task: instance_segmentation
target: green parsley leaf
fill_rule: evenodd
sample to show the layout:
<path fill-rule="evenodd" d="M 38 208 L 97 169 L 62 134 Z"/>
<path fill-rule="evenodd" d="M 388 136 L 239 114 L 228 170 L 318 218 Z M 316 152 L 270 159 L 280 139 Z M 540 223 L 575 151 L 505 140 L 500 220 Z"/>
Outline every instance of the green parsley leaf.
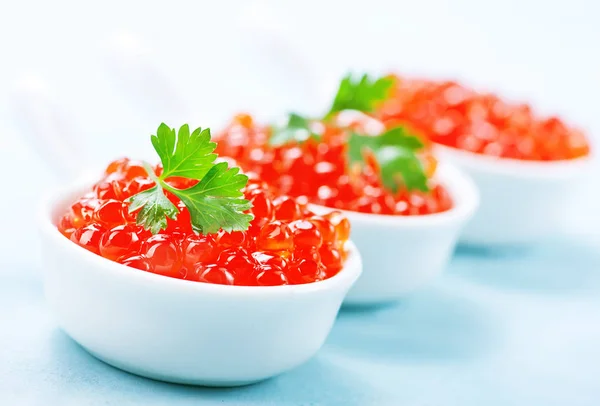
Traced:
<path fill-rule="evenodd" d="M 419 150 L 424 148 L 425 146 L 419 137 L 410 133 L 405 126 L 399 126 L 390 129 L 379 135 L 379 143 L 382 145 L 398 146 L 409 149 L 415 151 Z"/>
<path fill-rule="evenodd" d="M 419 190 L 425 192 L 429 191 L 427 184 L 427 178 L 422 163 L 414 153 L 407 149 L 390 146 L 384 146 L 376 152 L 376 156 L 381 169 L 382 181 L 386 187 L 395 192 L 397 191 L 399 183 L 403 182 L 408 190 Z"/>
<path fill-rule="evenodd" d="M 309 120 L 306 118 L 296 113 L 290 113 L 288 119 L 288 127 L 297 128 L 304 128 L 308 129 L 309 127 Z"/>
<path fill-rule="evenodd" d="M 357 163 L 361 164 L 364 162 L 364 158 L 363 153 L 366 148 L 372 151 L 376 151 L 378 148 L 378 141 L 377 136 L 363 135 L 352 132 L 348 141 L 347 154 L 348 163 L 351 165 L 357 164 Z"/>
<path fill-rule="evenodd" d="M 390 91 L 393 85 L 393 79 L 384 77 L 373 80 L 365 73 L 358 81 L 354 80 L 352 75 L 348 75 L 341 80 L 339 87 L 332 105 L 326 117 L 328 117 L 338 112 L 345 110 L 356 110 L 368 113 L 373 112 L 377 104 L 387 99 Z"/>
<path fill-rule="evenodd" d="M 286 126 L 272 128 L 272 133 L 269 139 L 269 144 L 273 146 L 278 146 L 286 144 L 293 141 L 300 143 L 312 138 L 320 140 L 320 135 L 313 132 L 310 127 L 310 120 L 295 113 L 290 113 L 288 119 Z"/>
<path fill-rule="evenodd" d="M 197 231 L 204 234 L 215 233 L 222 229 L 228 232 L 242 230 L 246 230 L 249 226 L 249 222 L 253 219 L 253 215 L 241 213 L 253 207 L 248 200 L 242 198 L 243 194 L 240 190 L 247 184 L 248 176 L 239 173 L 239 168 L 228 168 L 227 162 L 222 162 L 213 166 L 199 183 L 192 187 L 184 190 L 169 188 L 169 190 L 182 200 L 190 212 L 193 228 Z"/>
<path fill-rule="evenodd" d="M 151 166 L 145 163 L 147 173 L 156 182 L 156 186 L 133 196 L 128 199 L 130 213 L 138 212 L 136 222 L 154 234 L 167 227 L 167 217 L 175 220 L 180 210 L 165 196 L 165 189 L 180 198 L 189 211 L 193 230 L 204 233 L 215 233 L 222 229 L 229 232 L 246 230 L 253 216 L 244 212 L 252 207 L 251 203 L 243 197 L 241 190 L 247 185 L 248 177 L 239 173 L 239 168 L 228 168 L 227 162 L 215 163 L 217 156 L 213 152 L 217 145 L 211 141 L 210 130 L 198 128 L 191 133 L 188 125 L 183 125 L 178 132 L 163 123 L 159 127 L 156 134 L 151 136 L 152 143 L 161 160 L 163 171 L 160 176 L 156 176 Z M 177 189 L 167 184 L 166 179 L 174 176 L 198 180 L 196 185 L 187 189 Z"/>
<path fill-rule="evenodd" d="M 217 145 L 210 141 L 211 137 L 210 130 L 198 128 L 190 134 L 189 126 L 187 124 L 182 126 L 176 136 L 175 130 L 162 123 L 157 130 L 157 135 L 152 135 L 151 140 L 154 147 L 160 158 L 163 168 L 163 173 L 162 178 L 173 177 L 180 177 L 200 180 L 210 170 L 217 155 L 213 153 Z"/>
<path fill-rule="evenodd" d="M 131 213 L 141 208 L 136 218 L 136 223 L 155 234 L 167 227 L 167 217 L 175 219 L 179 212 L 177 208 L 164 194 L 162 187 L 158 185 L 150 189 L 141 192 L 135 195 L 130 198 L 129 212 Z"/>
<path fill-rule="evenodd" d="M 412 135 L 403 127 L 395 127 L 377 136 L 364 135 L 351 133 L 348 143 L 347 158 L 350 165 L 364 162 L 364 150 L 369 148 L 374 154 L 380 167 L 380 173 L 384 186 L 394 192 L 398 190 L 399 184 L 403 184 L 409 190 L 415 190 L 428 191 L 427 178 L 422 164 L 415 152 L 425 147 L 418 137 Z"/>

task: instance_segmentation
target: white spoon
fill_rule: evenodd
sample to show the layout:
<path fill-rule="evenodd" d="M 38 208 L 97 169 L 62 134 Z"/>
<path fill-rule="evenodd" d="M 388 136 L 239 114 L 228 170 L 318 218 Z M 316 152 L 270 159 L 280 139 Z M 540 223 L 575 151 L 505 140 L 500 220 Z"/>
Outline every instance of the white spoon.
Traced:
<path fill-rule="evenodd" d="M 41 229 L 45 292 L 49 304 L 61 328 L 94 356 L 116 367 L 138 375 L 171 382 L 212 386 L 233 386 L 249 384 L 280 374 L 305 362 L 321 348 L 332 327 L 345 295 L 361 273 L 361 259 L 355 245 L 348 243 L 349 255 L 342 270 L 336 275 L 326 280 L 309 284 L 265 287 L 229 286 L 180 280 L 127 267 L 94 254 L 66 239 L 57 229 L 56 222 L 72 201 L 89 189 L 89 183 L 69 184 L 44 203 L 39 220 Z"/>
<path fill-rule="evenodd" d="M 38 222 L 41 232 L 44 287 L 47 300 L 61 328 L 94 356 L 114 366 L 133 373 L 156 379 L 179 383 L 215 386 L 230 386 L 243 385 L 266 379 L 300 365 L 314 355 L 323 344 L 331 329 L 344 297 L 362 271 L 360 254 L 352 242 L 348 243 L 349 254 L 341 272 L 326 280 L 310 284 L 266 287 L 227 286 L 174 279 L 124 266 L 92 253 L 66 239 L 56 228 L 57 221 L 75 199 L 89 189 L 95 178 L 91 177 L 77 182 L 67 182 L 42 203 Z M 60 110 L 48 96 L 41 98 L 38 85 L 31 88 L 29 84 L 15 94 L 20 101 L 15 110 L 23 120 L 36 126 L 24 126 L 31 141 L 52 166 L 67 178 L 78 173 L 83 162 L 70 141 L 73 134 L 58 124 Z"/>
<path fill-rule="evenodd" d="M 344 303 L 353 304 L 374 304 L 399 300 L 430 283 L 445 270 L 451 258 L 461 232 L 478 208 L 479 202 L 479 194 L 471 179 L 451 165 L 442 163 L 438 167 L 434 178 L 447 189 L 453 200 L 453 207 L 446 212 L 417 216 L 399 216 L 361 213 L 352 211 L 342 211 L 350 221 L 352 228 L 351 237 L 361 253 L 364 266 L 364 272 L 347 296 Z M 322 206 L 312 206 L 312 210 L 328 212 L 333 209 Z"/>
<path fill-rule="evenodd" d="M 437 152 L 442 161 L 453 163 L 472 177 L 481 192 L 481 207 L 464 231 L 460 241 L 473 245 L 505 245 L 528 244 L 559 235 L 565 235 L 569 232 L 570 212 L 576 209 L 581 187 L 585 184 L 591 161 L 591 157 L 558 162 L 533 162 L 501 158 L 496 158 L 438 145 Z"/>
<path fill-rule="evenodd" d="M 566 235 L 573 232 L 569 228 L 572 217 L 567 214 L 577 209 L 577 199 L 582 197 L 581 191 L 588 180 L 585 175 L 590 172 L 592 157 L 588 157 L 564 162 L 532 162 L 490 157 L 436 144 L 436 152 L 441 162 L 446 162 L 452 164 L 472 177 L 481 195 L 480 208 L 466 227 L 460 239 L 462 243 L 473 245 L 503 245 L 528 244 L 558 235 Z M 305 81 L 303 86 L 314 87 L 316 83 L 309 83 L 310 74 L 299 74 L 287 71 L 286 66 L 278 62 L 283 58 L 278 49 L 294 50 L 291 46 L 282 46 L 278 48 L 271 47 L 263 50 L 262 57 L 269 59 L 270 70 L 279 70 L 279 77 L 289 74 L 287 81 Z M 307 64 L 297 64 L 299 68 Z M 301 57 L 296 55 L 297 61 Z"/>

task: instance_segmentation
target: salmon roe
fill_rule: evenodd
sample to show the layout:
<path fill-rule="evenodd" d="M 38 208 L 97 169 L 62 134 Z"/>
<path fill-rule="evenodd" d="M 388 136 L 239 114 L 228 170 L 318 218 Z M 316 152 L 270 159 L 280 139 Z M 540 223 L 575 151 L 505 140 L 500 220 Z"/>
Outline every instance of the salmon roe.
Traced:
<path fill-rule="evenodd" d="M 429 192 L 409 191 L 402 187 L 395 193 L 383 187 L 377 162 L 374 158 L 366 156 L 365 165 L 349 167 L 346 157 L 346 152 L 349 133 L 348 128 L 358 130 L 362 133 L 371 133 L 385 128 L 381 122 L 365 115 L 360 116 L 343 125 L 318 122 L 313 123 L 320 134 L 320 141 L 311 138 L 301 143 L 292 142 L 279 146 L 272 146 L 268 144 L 272 128 L 256 124 L 252 118 L 245 114 L 239 114 L 215 139 L 217 146 L 216 152 L 221 156 L 230 156 L 245 169 L 256 173 L 279 193 L 296 197 L 300 202 L 308 202 L 338 209 L 385 215 L 421 215 L 442 212 L 450 209 L 453 203 L 449 194 L 443 186 L 429 178 Z M 436 162 L 429 151 L 424 151 L 421 157 L 427 176 L 431 178 L 435 171 Z"/>
<path fill-rule="evenodd" d="M 583 132 L 569 127 L 557 117 L 544 118 L 535 116 L 529 105 L 507 103 L 494 94 L 479 93 L 455 82 L 447 81 L 441 82 L 400 78 L 394 77 L 395 85 L 390 98 L 379 107 L 378 117 L 389 126 L 394 126 L 400 123 L 408 123 L 418 129 L 432 141 L 444 145 L 476 153 L 507 158 L 536 161 L 552 161 L 573 159 L 586 156 L 590 153 L 590 146 Z"/>
<path fill-rule="evenodd" d="M 136 224 L 135 214 L 129 214 L 126 199 L 139 192 L 150 188 L 155 184 L 147 175 L 141 162 L 121 158 L 109 165 L 103 178 L 94 185 L 90 191 L 73 203 L 57 223 L 58 230 L 73 242 L 96 254 L 139 270 L 192 281 L 230 285 L 264 286 L 311 283 L 332 277 L 340 271 L 347 254 L 344 243 L 349 240 L 350 226 L 348 221 L 339 211 L 320 216 L 308 210 L 305 204 L 289 196 L 275 196 L 263 181 L 252 173 L 244 191 L 245 197 L 252 202 L 254 219 L 247 231 L 223 232 L 207 235 L 196 234 L 192 229 L 188 210 L 175 196 L 167 192 L 167 197 L 181 210 L 176 220 L 167 219 L 167 228 L 154 235 Z M 166 179 L 173 187 L 184 188 L 192 186 L 194 181 L 178 178 Z M 161 167 L 157 165 L 155 172 L 160 173 Z"/>

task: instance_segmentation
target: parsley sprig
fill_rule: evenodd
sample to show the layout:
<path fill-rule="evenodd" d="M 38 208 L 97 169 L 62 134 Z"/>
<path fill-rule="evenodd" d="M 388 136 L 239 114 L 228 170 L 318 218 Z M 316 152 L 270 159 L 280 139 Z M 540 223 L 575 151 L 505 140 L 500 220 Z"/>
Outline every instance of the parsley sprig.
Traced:
<path fill-rule="evenodd" d="M 329 120 L 336 114 L 345 110 L 354 110 L 368 113 L 372 113 L 379 104 L 387 99 L 394 82 L 392 78 L 384 77 L 373 79 L 366 74 L 357 79 L 352 74 L 348 74 L 341 81 L 332 104 L 329 110 L 323 118 L 325 120 Z M 302 116 L 296 113 L 290 113 L 286 124 L 282 126 L 272 126 L 269 140 L 269 144 L 273 146 L 279 146 L 291 142 L 302 143 L 310 138 L 320 140 L 320 135 L 311 130 L 311 119 Z"/>
<path fill-rule="evenodd" d="M 349 165 L 364 164 L 364 155 L 365 149 L 371 150 L 377 160 L 383 185 L 393 192 L 397 192 L 400 184 L 409 190 L 415 190 L 428 191 L 427 178 L 422 164 L 416 153 L 425 146 L 420 139 L 409 131 L 407 127 L 399 126 L 388 130 L 376 136 L 359 134 L 351 131 L 348 142 L 347 157 Z M 369 114 L 374 112 L 380 103 L 387 99 L 394 84 L 394 79 L 390 77 L 382 77 L 374 79 L 364 73 L 358 80 L 351 73 L 342 79 L 333 102 L 329 111 L 325 116 L 325 120 L 331 119 L 335 114 L 345 110 L 354 110 Z"/>
<path fill-rule="evenodd" d="M 326 117 L 330 117 L 334 114 L 344 110 L 355 110 L 367 113 L 373 113 L 378 103 L 385 101 L 388 97 L 394 82 L 392 78 L 384 77 L 372 79 L 365 73 L 357 81 L 350 73 L 341 80 L 341 81 L 334 100 Z"/>
<path fill-rule="evenodd" d="M 176 219 L 179 209 L 165 196 L 165 190 L 180 198 L 189 211 L 193 230 L 206 234 L 215 233 L 222 229 L 229 232 L 246 230 L 253 216 L 244 212 L 252 207 L 251 203 L 243 197 L 241 190 L 247 183 L 248 177 L 240 173 L 239 167 L 229 168 L 227 162 L 215 163 L 217 156 L 214 152 L 216 144 L 211 141 L 210 130 L 198 128 L 191 133 L 188 124 L 184 125 L 177 131 L 162 123 L 151 140 L 163 166 L 162 172 L 158 177 L 149 164 L 145 164 L 146 170 L 156 184 L 153 188 L 141 192 L 128 199 L 130 213 L 138 212 L 136 219 L 137 223 L 154 234 L 167 227 L 167 218 Z M 198 184 L 186 189 L 178 189 L 165 182 L 170 176 L 198 180 Z"/>
<path fill-rule="evenodd" d="M 375 136 L 362 134 L 349 130 L 348 147 L 346 153 L 346 158 L 349 165 L 365 165 L 365 151 L 369 150 L 377 160 L 383 185 L 395 193 L 401 184 L 408 190 L 428 191 L 427 178 L 423 165 L 417 154 L 424 146 L 420 139 L 405 126 L 398 126 Z M 334 120 L 338 113 L 347 110 L 359 111 L 368 114 L 374 113 L 379 104 L 389 98 L 395 79 L 391 77 L 385 77 L 373 78 L 366 74 L 358 77 L 349 73 L 341 80 L 334 99 L 328 111 L 320 120 L 338 125 L 342 125 Z M 273 126 L 269 142 L 273 147 L 292 142 L 301 143 L 312 137 L 318 140 L 321 136 L 311 131 L 311 120 L 294 113 L 289 115 L 286 126 Z"/>
<path fill-rule="evenodd" d="M 385 187 L 396 193 L 400 185 L 404 185 L 409 190 L 428 191 L 427 178 L 422 164 L 416 153 L 425 146 L 418 138 L 410 134 L 405 127 L 399 126 L 391 129 L 377 136 L 365 135 L 351 133 L 348 143 L 347 154 L 347 159 L 350 165 L 364 164 L 364 156 L 365 150 L 371 151 L 377 160 L 379 166 L 381 179 Z"/>

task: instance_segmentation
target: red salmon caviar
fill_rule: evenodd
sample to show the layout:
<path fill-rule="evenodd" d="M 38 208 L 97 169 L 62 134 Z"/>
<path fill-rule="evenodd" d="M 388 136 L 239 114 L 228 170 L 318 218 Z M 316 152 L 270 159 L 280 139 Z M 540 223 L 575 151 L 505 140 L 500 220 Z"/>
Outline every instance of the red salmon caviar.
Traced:
<path fill-rule="evenodd" d="M 293 231 L 293 237 L 294 243 L 296 247 L 311 247 L 318 248 L 322 245 L 323 239 L 318 227 L 313 223 L 307 220 L 297 220 L 290 224 L 290 226 Z M 343 239 L 347 240 L 348 238 Z"/>
<path fill-rule="evenodd" d="M 253 203 L 252 213 L 255 217 L 247 231 L 223 232 L 207 235 L 195 233 L 192 229 L 189 210 L 171 193 L 166 194 L 180 211 L 176 220 L 168 219 L 166 228 L 154 235 L 136 224 L 136 213 L 129 214 L 127 198 L 154 185 L 141 163 L 123 158 L 113 162 L 107 168 L 103 177 L 83 196 L 71 205 L 57 223 L 58 230 L 76 244 L 106 258 L 139 270 L 191 281 L 227 285 L 268 286 L 308 283 L 332 277 L 342 269 L 346 243 L 349 237 L 349 225 L 346 218 L 338 212 L 319 217 L 308 210 L 304 200 L 276 194 L 255 174 L 249 172 L 249 181 L 244 191 L 245 197 Z M 192 187 L 196 182 L 180 178 L 166 180 L 176 188 Z M 246 118 L 246 125 L 252 126 L 251 119 Z M 160 173 L 162 167 L 156 166 L 155 172 Z"/>
<path fill-rule="evenodd" d="M 556 117 L 545 118 L 536 116 L 529 105 L 507 103 L 494 94 L 479 93 L 455 82 L 442 82 L 395 78 L 395 86 L 392 96 L 380 106 L 378 116 L 389 126 L 394 126 L 400 123 L 407 123 L 419 129 L 433 142 L 476 153 L 507 158 L 537 161 L 551 161 L 572 159 L 587 156 L 590 152 L 590 147 L 586 138 L 581 131 L 567 126 L 563 121 Z"/>
<path fill-rule="evenodd" d="M 442 212 L 452 208 L 452 199 L 443 186 L 429 178 L 430 192 L 408 191 L 403 187 L 394 193 L 383 187 L 376 160 L 368 156 L 363 167 L 350 166 L 346 160 L 346 151 L 349 132 L 335 124 L 315 123 L 322 128 L 321 140 L 311 138 L 300 144 L 292 142 L 279 146 L 268 145 L 271 129 L 257 124 L 248 115 L 238 115 L 226 129 L 217 135 L 217 151 L 220 156 L 230 156 L 244 169 L 256 173 L 279 193 L 295 197 L 299 201 L 309 202 L 339 209 L 378 214 L 397 215 L 418 215 Z M 289 221 L 297 219 L 301 216 L 293 199 L 281 197 L 275 200 L 273 209 L 277 217 Z M 384 123 L 363 114 L 349 123 L 350 128 L 369 133 L 375 128 L 384 129 Z M 436 161 L 427 148 L 420 156 L 426 175 L 431 179 L 436 169 Z M 259 202 L 264 211 L 271 211 Z"/>
<path fill-rule="evenodd" d="M 99 251 L 101 255 L 107 258 L 116 260 L 124 256 L 131 250 L 138 251 L 140 244 L 140 240 L 135 227 L 131 225 L 121 225 L 115 227 L 104 233 L 99 243 Z"/>
<path fill-rule="evenodd" d="M 131 267 L 150 272 L 152 268 L 150 263 L 147 258 L 143 255 L 136 255 L 129 257 L 121 258 L 117 261 L 120 263 Z"/>
<path fill-rule="evenodd" d="M 100 242 L 106 230 L 104 230 L 101 226 L 94 224 L 89 224 L 77 229 L 73 231 L 70 237 L 71 240 L 84 248 L 95 253 L 99 253 L 99 248 Z"/>
<path fill-rule="evenodd" d="M 200 262 L 194 269 L 194 276 L 198 281 L 203 282 L 227 285 L 233 285 L 235 280 L 233 275 L 229 271 L 226 267 L 220 266 L 213 264 L 206 265 Z"/>

